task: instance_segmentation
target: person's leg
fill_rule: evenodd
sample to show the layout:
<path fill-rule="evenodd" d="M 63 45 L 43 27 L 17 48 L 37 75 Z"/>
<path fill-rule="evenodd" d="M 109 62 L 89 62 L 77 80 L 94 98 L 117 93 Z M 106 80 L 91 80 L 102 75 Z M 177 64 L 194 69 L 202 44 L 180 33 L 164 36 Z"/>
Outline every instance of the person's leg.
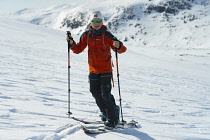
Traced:
<path fill-rule="evenodd" d="M 102 97 L 100 82 L 100 75 L 98 74 L 90 73 L 89 76 L 90 91 L 92 94 L 92 95 L 95 99 L 97 105 L 102 113 L 106 113 L 106 107 Z"/>
<path fill-rule="evenodd" d="M 114 97 L 111 93 L 111 85 L 112 87 L 111 83 L 112 73 L 102 73 L 104 74 L 100 74 L 100 79 L 101 87 L 102 97 L 105 102 L 106 107 L 107 109 L 107 113 L 108 119 L 109 119 L 116 124 L 118 120 L 118 113 L 116 109 L 116 105 Z"/>

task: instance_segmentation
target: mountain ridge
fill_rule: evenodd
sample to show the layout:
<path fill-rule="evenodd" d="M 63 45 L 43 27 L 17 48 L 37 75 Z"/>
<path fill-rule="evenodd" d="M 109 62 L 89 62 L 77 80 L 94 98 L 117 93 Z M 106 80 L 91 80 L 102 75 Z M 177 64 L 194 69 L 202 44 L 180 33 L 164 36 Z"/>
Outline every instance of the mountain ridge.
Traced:
<path fill-rule="evenodd" d="M 195 50 L 200 51 L 202 56 L 209 56 L 209 52 L 206 54 L 206 50 L 210 51 L 210 47 L 206 44 L 210 43 L 206 35 L 209 33 L 210 27 L 209 28 L 210 23 L 208 20 L 210 17 L 210 5 L 208 0 L 154 0 L 138 2 L 133 0 L 129 4 L 123 3 L 119 3 L 118 5 L 114 5 L 108 0 L 103 3 L 98 3 L 93 6 L 86 4 L 88 3 L 81 4 L 75 7 L 76 3 L 72 4 L 62 4 L 39 10 L 27 9 L 23 9 L 15 12 L 10 15 L 17 16 L 17 19 L 32 23 L 32 24 L 43 25 L 55 29 L 63 31 L 70 30 L 75 35 L 81 35 L 88 27 L 90 20 L 90 14 L 95 10 L 100 10 L 104 16 L 104 24 L 107 25 L 108 29 L 121 40 L 125 42 L 129 42 L 135 44 L 134 47 L 144 48 L 145 47 L 155 47 L 168 50 L 173 49 L 177 49 L 179 55 L 183 55 L 183 53 L 187 53 L 187 55 L 193 55 Z"/>

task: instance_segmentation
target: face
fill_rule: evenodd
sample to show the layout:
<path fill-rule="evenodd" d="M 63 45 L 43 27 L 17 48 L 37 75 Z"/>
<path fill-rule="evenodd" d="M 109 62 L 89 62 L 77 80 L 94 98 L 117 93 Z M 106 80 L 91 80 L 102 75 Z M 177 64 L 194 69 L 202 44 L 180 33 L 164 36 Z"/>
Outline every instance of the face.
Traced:
<path fill-rule="evenodd" d="M 94 19 L 96 20 L 92 20 L 90 24 L 90 25 L 93 29 L 98 30 L 102 27 L 103 23 L 102 20 L 98 19 Z"/>

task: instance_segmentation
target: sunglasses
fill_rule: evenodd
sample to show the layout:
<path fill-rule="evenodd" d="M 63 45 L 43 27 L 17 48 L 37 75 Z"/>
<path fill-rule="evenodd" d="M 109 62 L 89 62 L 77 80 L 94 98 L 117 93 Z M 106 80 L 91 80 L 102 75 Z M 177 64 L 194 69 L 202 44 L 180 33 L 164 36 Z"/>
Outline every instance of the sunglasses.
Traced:
<path fill-rule="evenodd" d="M 90 22 L 96 23 L 100 23 L 104 20 L 100 19 L 94 19 Z"/>

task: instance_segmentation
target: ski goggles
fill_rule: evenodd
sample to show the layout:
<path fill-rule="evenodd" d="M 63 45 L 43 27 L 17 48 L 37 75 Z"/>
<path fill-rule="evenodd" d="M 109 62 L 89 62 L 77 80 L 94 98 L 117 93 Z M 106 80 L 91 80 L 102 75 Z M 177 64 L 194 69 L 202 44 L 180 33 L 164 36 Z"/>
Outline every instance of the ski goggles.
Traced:
<path fill-rule="evenodd" d="M 104 20 L 100 19 L 94 19 L 90 22 L 96 23 L 100 23 Z"/>

